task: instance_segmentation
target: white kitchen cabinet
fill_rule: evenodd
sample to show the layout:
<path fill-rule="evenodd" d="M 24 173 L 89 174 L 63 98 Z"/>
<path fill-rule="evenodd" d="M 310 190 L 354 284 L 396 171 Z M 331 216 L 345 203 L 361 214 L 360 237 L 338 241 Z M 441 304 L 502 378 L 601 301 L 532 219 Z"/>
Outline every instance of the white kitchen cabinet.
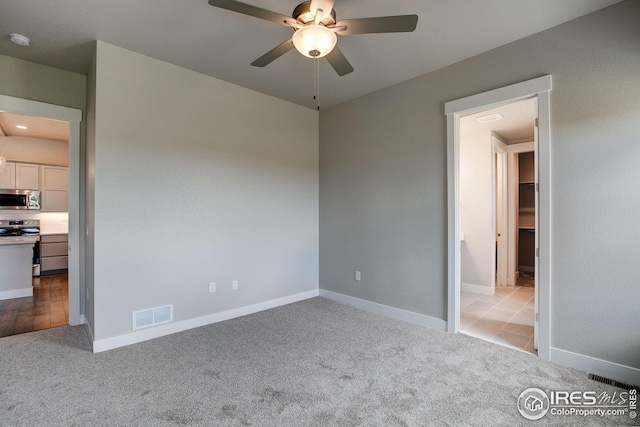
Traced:
<path fill-rule="evenodd" d="M 0 174 L 0 188 L 5 189 L 12 189 L 35 190 L 39 189 L 39 165 L 35 164 L 18 163 L 12 162 L 6 162 L 4 170 Z"/>
<path fill-rule="evenodd" d="M 22 189 L 35 190 L 39 189 L 39 166 L 35 164 L 28 164 L 16 163 L 16 189 Z"/>
<path fill-rule="evenodd" d="M 67 190 L 68 168 L 64 167 L 41 165 L 39 172 L 41 200 L 41 211 L 56 212 L 66 212 L 68 209 L 68 192 Z"/>
<path fill-rule="evenodd" d="M 41 274 L 43 275 L 55 273 L 56 274 L 68 269 L 68 234 L 54 234 L 52 235 L 42 235 L 40 244 L 41 262 Z"/>
<path fill-rule="evenodd" d="M 11 162 L 6 162 L 5 166 L 2 172 L 0 172 L 0 189 L 16 189 L 16 164 Z"/>

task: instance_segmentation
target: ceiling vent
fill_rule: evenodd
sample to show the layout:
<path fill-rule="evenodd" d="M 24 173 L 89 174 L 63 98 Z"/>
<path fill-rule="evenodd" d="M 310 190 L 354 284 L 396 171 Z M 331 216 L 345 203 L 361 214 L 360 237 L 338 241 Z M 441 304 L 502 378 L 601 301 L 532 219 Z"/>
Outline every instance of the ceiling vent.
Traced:
<path fill-rule="evenodd" d="M 488 115 L 477 117 L 476 116 L 476 120 L 481 123 L 487 123 L 500 120 L 504 118 L 502 115 L 498 113 Z"/>

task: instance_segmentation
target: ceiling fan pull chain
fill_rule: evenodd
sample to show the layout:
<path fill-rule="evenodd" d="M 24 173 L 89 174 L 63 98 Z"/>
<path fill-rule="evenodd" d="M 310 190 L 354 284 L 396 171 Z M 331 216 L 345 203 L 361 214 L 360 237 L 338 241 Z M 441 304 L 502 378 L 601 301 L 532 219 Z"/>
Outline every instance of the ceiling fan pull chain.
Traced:
<path fill-rule="evenodd" d="M 313 58 L 313 100 L 315 101 L 317 100 L 316 83 L 317 66 L 316 62 L 316 58 Z"/>
<path fill-rule="evenodd" d="M 320 100 L 319 102 L 320 97 L 319 93 L 320 89 L 319 80 L 320 79 L 319 72 L 319 58 L 315 57 L 313 59 L 314 68 L 313 81 L 313 89 L 314 93 L 313 98 L 316 102 L 317 110 L 320 110 Z"/>
<path fill-rule="evenodd" d="M 319 112 L 320 108 L 320 71 L 319 58 L 315 58 L 317 71 L 316 81 L 317 87 L 317 109 Z"/>

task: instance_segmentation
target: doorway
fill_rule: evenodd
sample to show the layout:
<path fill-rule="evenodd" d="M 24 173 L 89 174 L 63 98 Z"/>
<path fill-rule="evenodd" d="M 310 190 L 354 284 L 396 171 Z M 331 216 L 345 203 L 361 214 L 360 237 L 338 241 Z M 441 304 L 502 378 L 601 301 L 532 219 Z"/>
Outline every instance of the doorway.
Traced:
<path fill-rule="evenodd" d="M 522 285 L 520 277 L 534 277 L 535 268 L 532 256 L 535 250 L 535 212 L 533 187 L 534 177 L 534 151 L 518 154 L 525 149 L 534 150 L 536 107 L 536 97 L 527 99 L 460 117 L 460 168 L 459 183 L 460 229 L 465 238 L 461 242 L 461 264 L 460 329 L 462 333 L 503 345 L 536 354 L 535 327 L 535 287 Z M 519 178 L 525 175 L 526 181 Z"/>
<path fill-rule="evenodd" d="M 68 256 L 68 320 L 70 325 L 79 325 L 84 323 L 81 304 L 81 260 L 83 249 L 81 245 L 80 184 L 80 127 L 82 119 L 82 110 L 2 95 L 0 95 L 0 110 L 26 116 L 57 120 L 68 123 L 69 134 L 68 151 L 68 242 L 69 249 Z"/>
<path fill-rule="evenodd" d="M 538 208 L 539 213 L 537 226 L 538 244 L 536 251 L 536 299 L 540 314 L 535 317 L 538 324 L 538 357 L 549 360 L 550 306 L 549 302 L 550 288 L 549 278 L 550 254 L 550 210 L 549 157 L 550 135 L 549 92 L 551 88 L 551 76 L 548 75 L 531 80 L 445 103 L 448 131 L 447 136 L 448 230 L 448 302 L 447 328 L 449 332 L 456 333 L 460 331 L 460 314 L 462 267 L 463 262 L 462 249 L 462 242 L 468 238 L 460 226 L 460 142 L 460 120 L 466 116 L 532 98 L 536 99 L 537 119 L 537 143 L 538 163 L 536 167 L 538 178 L 536 187 L 539 201 Z"/>

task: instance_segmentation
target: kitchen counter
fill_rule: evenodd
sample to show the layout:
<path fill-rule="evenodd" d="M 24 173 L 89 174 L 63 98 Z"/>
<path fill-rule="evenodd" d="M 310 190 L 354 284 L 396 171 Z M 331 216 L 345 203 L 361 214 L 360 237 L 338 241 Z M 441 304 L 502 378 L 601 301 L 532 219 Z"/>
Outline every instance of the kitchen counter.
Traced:
<path fill-rule="evenodd" d="M 23 237 L 8 237 L 0 238 L 0 246 L 7 245 L 29 245 L 32 247 L 35 243 L 39 241 L 39 236 L 25 236 Z"/>
<path fill-rule="evenodd" d="M 33 246 L 37 241 L 37 237 L 28 236 L 28 237 L 5 238 L 1 239 L 0 246 L 0 270 L 2 273 L 2 280 L 0 280 L 0 300 L 28 297 L 33 295 L 32 281 L 32 274 Z"/>

